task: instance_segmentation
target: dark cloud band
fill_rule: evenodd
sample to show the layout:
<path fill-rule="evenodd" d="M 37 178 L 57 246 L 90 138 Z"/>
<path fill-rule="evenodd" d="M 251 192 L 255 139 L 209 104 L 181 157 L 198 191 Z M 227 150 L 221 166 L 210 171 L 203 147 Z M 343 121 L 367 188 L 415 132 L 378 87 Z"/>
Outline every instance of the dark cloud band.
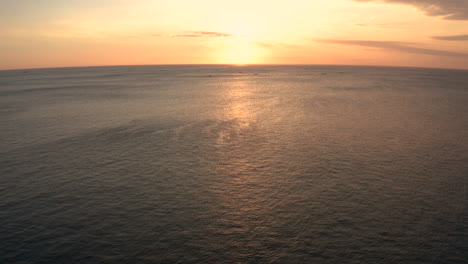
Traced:
<path fill-rule="evenodd" d="M 357 40 L 343 40 L 325 39 L 320 40 L 315 40 L 319 42 L 333 44 L 348 45 L 357 46 L 370 47 L 396 51 L 408 53 L 418 54 L 439 56 L 468 58 L 468 53 L 463 53 L 450 51 L 421 48 L 410 46 L 415 44 L 413 43 L 402 42 L 396 41 L 379 41 Z"/>
<path fill-rule="evenodd" d="M 431 38 L 438 40 L 455 41 L 468 41 L 468 35 L 455 35 L 453 36 L 434 36 Z"/>
<path fill-rule="evenodd" d="M 353 0 L 359 2 L 375 2 L 397 4 L 401 4 L 410 5 L 415 7 L 423 11 L 430 16 L 439 16 L 449 20 L 468 20 L 468 0 Z"/>

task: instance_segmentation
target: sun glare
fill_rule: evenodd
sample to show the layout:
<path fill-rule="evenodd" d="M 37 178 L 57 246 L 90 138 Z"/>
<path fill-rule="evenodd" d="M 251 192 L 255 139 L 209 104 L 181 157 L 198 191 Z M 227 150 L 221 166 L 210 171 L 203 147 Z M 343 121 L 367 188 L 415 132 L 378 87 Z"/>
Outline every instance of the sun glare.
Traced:
<path fill-rule="evenodd" d="M 261 51 L 256 45 L 246 40 L 241 39 L 239 40 L 235 40 L 227 45 L 222 51 L 219 57 L 220 62 L 224 64 L 242 65 L 260 63 Z"/>

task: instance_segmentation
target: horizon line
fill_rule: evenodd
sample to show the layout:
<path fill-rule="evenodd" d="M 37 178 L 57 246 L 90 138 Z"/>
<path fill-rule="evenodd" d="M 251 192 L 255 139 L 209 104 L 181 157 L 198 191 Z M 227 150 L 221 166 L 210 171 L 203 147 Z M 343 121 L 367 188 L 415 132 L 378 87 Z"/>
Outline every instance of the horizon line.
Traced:
<path fill-rule="evenodd" d="M 102 65 L 89 65 L 67 66 L 45 67 L 21 68 L 4 69 L 0 69 L 0 72 L 5 71 L 22 71 L 35 70 L 58 69 L 88 68 L 120 67 L 131 67 L 154 66 L 234 66 L 238 67 L 257 66 L 325 66 L 358 67 L 371 67 L 394 68 L 424 69 L 447 70 L 453 70 L 468 71 L 468 68 L 460 68 L 438 67 L 409 66 L 403 65 L 382 65 L 362 64 L 364 65 L 356 64 L 293 64 L 282 63 L 274 64 L 254 64 L 237 64 L 209 63 L 181 63 L 179 64 L 176 63 L 172 64 L 130 64 Z"/>

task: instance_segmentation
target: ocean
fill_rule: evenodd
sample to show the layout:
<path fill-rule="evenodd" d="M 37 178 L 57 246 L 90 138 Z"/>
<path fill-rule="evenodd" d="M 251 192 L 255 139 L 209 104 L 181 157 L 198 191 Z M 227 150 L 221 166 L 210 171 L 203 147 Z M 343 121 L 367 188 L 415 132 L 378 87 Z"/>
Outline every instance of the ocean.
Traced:
<path fill-rule="evenodd" d="M 66 68 L 0 71 L 0 263 L 133 263 L 466 263 L 468 253 L 468 71 L 458 70 L 385 67 L 284 65 L 164 65 Z"/>

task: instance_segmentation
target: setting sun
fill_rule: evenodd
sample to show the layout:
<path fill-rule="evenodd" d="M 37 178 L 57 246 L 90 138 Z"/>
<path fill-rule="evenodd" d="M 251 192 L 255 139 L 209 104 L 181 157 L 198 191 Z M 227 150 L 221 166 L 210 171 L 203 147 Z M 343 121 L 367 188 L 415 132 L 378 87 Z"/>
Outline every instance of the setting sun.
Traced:
<path fill-rule="evenodd" d="M 219 63 L 224 64 L 246 65 L 247 64 L 262 64 L 262 56 L 265 52 L 247 40 L 242 38 L 238 39 L 230 40 L 226 47 L 223 47 L 219 55 Z"/>

